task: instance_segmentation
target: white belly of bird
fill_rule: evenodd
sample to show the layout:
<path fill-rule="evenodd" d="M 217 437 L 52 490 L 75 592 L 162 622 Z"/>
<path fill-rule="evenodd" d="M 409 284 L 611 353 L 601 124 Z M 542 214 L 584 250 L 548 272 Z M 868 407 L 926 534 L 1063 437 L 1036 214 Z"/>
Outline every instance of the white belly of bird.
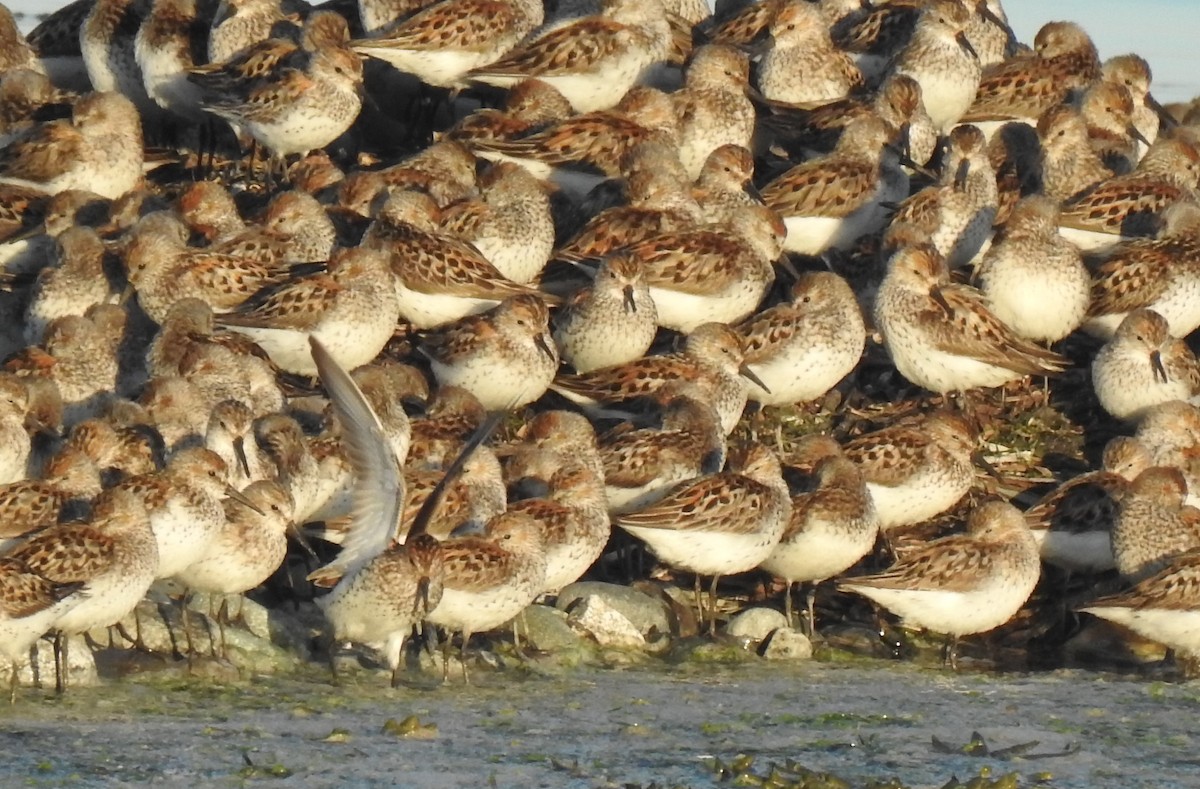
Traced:
<path fill-rule="evenodd" d="M 136 574 L 121 574 L 109 572 L 84 587 L 76 596 L 84 598 L 56 621 L 55 628 L 67 634 L 81 633 L 94 627 L 102 627 L 114 624 L 135 608 L 145 595 L 153 579 L 154 562 L 149 562 Z"/>
<path fill-rule="evenodd" d="M 194 512 L 175 503 L 171 503 L 150 515 L 150 522 L 158 547 L 159 556 L 157 578 L 169 578 L 175 576 L 202 556 L 213 538 L 214 532 L 212 525 Z"/>
<path fill-rule="evenodd" d="M 881 327 L 885 336 L 887 348 L 898 371 L 910 382 L 939 394 L 979 387 L 995 387 L 1023 377 L 1018 372 L 969 357 L 943 352 L 933 348 L 922 342 L 908 342 L 902 330 L 898 335 L 889 327 L 885 325 Z"/>
<path fill-rule="evenodd" d="M 546 552 L 546 576 L 542 587 L 546 591 L 555 592 L 579 579 L 598 558 L 606 541 L 606 535 L 598 535 L 598 539 L 587 540 L 576 537 L 563 544 L 549 547 Z"/>
<path fill-rule="evenodd" d="M 43 635 L 52 629 L 61 616 L 86 599 L 76 594 L 33 614 L 16 618 L 0 617 L 0 654 L 6 657 L 10 663 L 20 664 L 28 661 L 30 648 Z"/>
<path fill-rule="evenodd" d="M 767 572 L 791 582 L 822 581 L 842 573 L 861 559 L 874 545 L 877 533 L 871 529 L 854 532 L 831 528 L 826 524 L 809 523 L 804 531 L 778 544 L 761 566 Z"/>
<path fill-rule="evenodd" d="M 489 262 L 506 277 L 515 282 L 522 284 L 529 283 L 542 271 L 552 251 L 553 242 L 547 243 L 530 243 L 526 245 L 517 245 L 506 239 L 501 238 L 484 237 L 475 239 L 472 243 Z"/>
<path fill-rule="evenodd" d="M 871 203 L 842 218 L 811 216 L 785 216 L 784 221 L 787 231 L 783 249 L 790 252 L 814 256 L 822 254 L 832 248 L 846 250 L 863 236 L 877 231 L 883 227 L 885 217 L 877 204 Z"/>
<path fill-rule="evenodd" d="M 441 600 L 428 616 L 430 623 L 455 631 L 485 632 L 501 626 L 522 612 L 541 591 L 540 584 L 507 584 L 480 592 L 468 592 L 445 586 Z"/>
<path fill-rule="evenodd" d="M 951 69 L 943 73 L 928 68 L 921 75 L 908 75 L 918 78 L 926 110 L 935 128 L 945 133 L 959 121 L 973 103 L 978 87 L 978 80 L 964 79 L 962 75 Z"/>
<path fill-rule="evenodd" d="M 1084 252 L 1096 251 L 1106 249 L 1122 241 L 1128 240 L 1127 238 L 1118 234 L 1059 226 L 1058 231 L 1061 236 Z"/>
<path fill-rule="evenodd" d="M 1054 280 L 1044 279 L 1034 288 L 1018 272 L 1010 269 L 989 273 L 984 290 L 990 301 L 994 314 L 1025 337 L 1037 341 L 1056 341 L 1063 338 L 1078 326 L 1086 309 L 1089 285 L 1085 278 L 1083 282 L 1071 282 L 1064 277 Z"/>
<path fill-rule="evenodd" d="M 442 294 L 430 294 L 408 288 L 400 280 L 395 279 L 395 289 L 400 308 L 401 316 L 417 329 L 432 329 L 459 320 L 464 317 L 484 312 L 498 304 L 500 299 L 488 299 Z"/>
<path fill-rule="evenodd" d="M 607 59 L 599 68 L 588 72 L 554 75 L 543 75 L 538 78 L 558 90 L 568 101 L 576 112 L 581 114 L 610 108 L 616 105 L 636 82 L 648 63 L 645 57 L 632 57 L 627 53 L 621 53 L 615 57 Z"/>
<path fill-rule="evenodd" d="M 549 383 L 549 375 L 543 378 L 531 376 L 528 370 L 507 364 L 500 360 L 474 359 L 455 366 L 448 366 L 431 360 L 431 368 L 437 381 L 442 385 L 460 386 L 473 394 L 487 410 L 498 410 L 523 406 L 540 397 L 545 391 Z"/>
<path fill-rule="evenodd" d="M 1194 655 L 1200 652 L 1200 610 L 1168 610 L 1148 608 L 1139 610 L 1130 608 L 1096 607 L 1082 610 L 1130 629 L 1142 636 L 1184 653 Z"/>
<path fill-rule="evenodd" d="M 765 405 L 782 405 L 811 401 L 821 397 L 850 372 L 857 363 L 860 353 L 842 353 L 814 345 L 804 349 L 798 353 L 790 350 L 781 353 L 766 363 L 752 362 L 749 367 L 770 388 L 769 393 L 753 382 L 748 381 L 749 398 Z M 798 338 L 795 343 L 805 342 Z"/>
<path fill-rule="evenodd" d="M 749 281 L 744 281 L 720 294 L 701 296 L 652 286 L 649 290 L 657 311 L 659 326 L 683 333 L 689 333 L 701 324 L 710 322 L 735 323 L 750 315 L 761 300 L 770 282 L 764 282 L 760 287 Z"/>
<path fill-rule="evenodd" d="M 938 515 L 954 506 L 970 488 L 970 480 L 964 485 L 955 484 L 951 479 L 926 473 L 919 473 L 903 484 L 894 487 L 867 482 L 867 488 L 880 519 L 880 529 L 885 530 L 923 522 Z"/>
<path fill-rule="evenodd" d="M 433 86 L 449 88 L 457 86 L 465 73 L 475 68 L 486 66 L 498 59 L 498 52 L 491 50 L 474 51 L 459 49 L 435 50 L 412 50 L 384 47 L 358 46 L 356 51 L 388 63 L 398 70 L 415 76 L 423 82 Z"/>
<path fill-rule="evenodd" d="M 977 589 L 969 591 L 921 590 L 902 590 L 867 587 L 855 587 L 855 591 L 867 597 L 900 617 L 908 624 L 943 634 L 964 635 L 986 632 L 1006 623 L 1020 608 L 1031 594 L 1036 581 L 1034 576 L 1031 581 L 1017 581 L 988 580 Z"/>
<path fill-rule="evenodd" d="M 647 544 L 658 558 L 668 565 L 702 575 L 723 575 L 748 571 L 758 566 L 767 558 L 778 543 L 783 525 L 781 520 L 779 527 L 743 534 L 647 528 L 621 524 L 622 528 Z"/>
<path fill-rule="evenodd" d="M 353 119 L 322 112 L 319 106 L 279 114 L 279 120 L 271 122 L 242 120 L 244 128 L 268 147 L 277 155 L 302 154 L 325 147 L 331 143 L 347 129 Z"/>

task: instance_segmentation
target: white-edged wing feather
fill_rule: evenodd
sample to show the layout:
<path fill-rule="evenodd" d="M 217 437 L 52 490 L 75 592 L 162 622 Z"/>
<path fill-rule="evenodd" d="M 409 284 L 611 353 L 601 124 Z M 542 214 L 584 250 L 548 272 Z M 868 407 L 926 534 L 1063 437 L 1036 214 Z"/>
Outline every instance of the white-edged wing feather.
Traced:
<path fill-rule="evenodd" d="M 338 556 L 328 567 L 336 567 L 345 575 L 351 575 L 389 547 L 396 534 L 404 502 L 405 490 L 399 462 L 377 416 L 353 379 L 334 359 L 315 337 L 310 336 L 309 340 L 315 365 L 342 428 L 342 437 L 354 475 L 350 524 Z"/>

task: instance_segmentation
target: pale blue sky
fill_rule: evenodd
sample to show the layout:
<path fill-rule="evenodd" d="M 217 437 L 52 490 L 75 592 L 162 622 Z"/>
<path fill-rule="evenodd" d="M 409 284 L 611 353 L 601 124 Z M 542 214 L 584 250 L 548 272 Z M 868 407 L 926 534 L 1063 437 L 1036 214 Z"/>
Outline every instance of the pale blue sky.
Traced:
<path fill-rule="evenodd" d="M 1079 23 L 1093 37 L 1102 58 L 1132 52 L 1139 54 L 1151 64 L 1154 78 L 1153 93 L 1161 102 L 1187 101 L 1200 92 L 1200 0 L 1004 0 L 1003 4 L 1014 30 L 1021 41 L 1029 43 L 1043 23 L 1055 20 L 1069 20 Z"/>

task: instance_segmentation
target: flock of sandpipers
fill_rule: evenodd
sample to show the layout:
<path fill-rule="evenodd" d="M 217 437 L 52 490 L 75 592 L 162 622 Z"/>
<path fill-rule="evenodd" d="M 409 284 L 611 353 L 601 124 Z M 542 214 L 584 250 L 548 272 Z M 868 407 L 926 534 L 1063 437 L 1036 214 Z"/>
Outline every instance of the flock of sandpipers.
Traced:
<path fill-rule="evenodd" d="M 815 635 L 813 589 L 829 578 L 916 626 L 954 639 L 999 628 L 1026 606 L 1048 563 L 1074 575 L 1120 576 L 1124 591 L 1070 603 L 1186 654 L 1200 645 L 1200 432 L 1200 364 L 1182 339 L 1200 325 L 1200 140 L 1183 111 L 1172 116 L 1151 97 L 1149 66 L 1135 54 L 1102 61 L 1081 25 L 1051 21 L 1027 47 L 1014 38 L 999 0 L 764 0 L 711 12 L 698 0 L 586 0 L 543 7 L 541 0 L 336 0 L 315 8 L 294 0 L 75 0 L 24 37 L 0 5 L 0 313 L 0 651 L 17 669 L 41 637 L 74 635 L 121 621 L 164 578 L 192 591 L 236 596 L 259 587 L 286 559 L 289 531 L 341 544 L 310 576 L 334 640 L 376 645 L 397 677 L 407 638 L 423 623 L 463 637 L 495 629 L 587 573 L 611 551 L 614 524 L 696 588 L 696 605 L 715 634 L 717 579 L 754 570 L 782 581 L 789 626 L 794 584 L 808 585 L 805 628 Z M 977 486 L 981 390 L 1022 382 L 1035 390 L 1083 361 L 1103 411 L 1081 430 L 1120 428 L 1097 470 L 1065 481 L 1027 511 L 994 497 L 967 512 L 964 531 L 914 545 L 895 536 L 952 509 Z M 845 393 L 891 371 L 938 400 L 906 390 L 924 415 L 839 440 L 823 430 L 772 446 L 742 419 L 748 399 L 771 415 Z M 891 567 L 875 575 L 852 571 L 882 539 Z"/>

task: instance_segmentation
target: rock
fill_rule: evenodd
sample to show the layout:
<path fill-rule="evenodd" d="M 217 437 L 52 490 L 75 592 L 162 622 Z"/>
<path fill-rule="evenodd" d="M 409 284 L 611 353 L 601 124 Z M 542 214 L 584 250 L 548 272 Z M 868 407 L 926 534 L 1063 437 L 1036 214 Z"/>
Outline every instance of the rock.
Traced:
<path fill-rule="evenodd" d="M 573 626 L 588 633 L 602 646 L 632 649 L 640 649 L 645 646 L 645 640 L 640 629 L 624 614 L 606 601 L 604 597 L 597 595 L 588 595 L 572 608 L 568 621 Z"/>
<path fill-rule="evenodd" d="M 753 652 L 748 651 L 739 644 L 732 641 L 723 639 L 715 641 L 705 637 L 696 637 L 679 642 L 669 657 L 673 660 L 682 663 L 713 664 L 738 664 L 757 659 Z"/>
<path fill-rule="evenodd" d="M 601 582 L 579 582 L 563 588 L 559 593 L 556 604 L 557 608 L 570 614 L 577 603 L 585 597 L 597 597 L 624 616 L 644 638 L 656 634 L 667 634 L 671 633 L 669 613 L 665 603 L 635 589 Z"/>
<path fill-rule="evenodd" d="M 762 607 L 756 607 L 745 610 L 732 618 L 726 628 L 726 634 L 731 637 L 757 643 L 764 641 L 774 631 L 788 626 L 786 618 L 782 613 L 774 609 Z"/>
<path fill-rule="evenodd" d="M 557 654 L 586 649 L 586 643 L 568 622 L 568 616 L 564 612 L 548 606 L 535 604 L 528 607 L 524 613 L 524 622 L 523 635 L 536 650 Z"/>
<path fill-rule="evenodd" d="M 787 627 L 780 627 L 774 631 L 767 642 L 762 656 L 769 660 L 806 660 L 812 658 L 813 650 L 811 642 L 804 634 L 797 630 Z"/>

